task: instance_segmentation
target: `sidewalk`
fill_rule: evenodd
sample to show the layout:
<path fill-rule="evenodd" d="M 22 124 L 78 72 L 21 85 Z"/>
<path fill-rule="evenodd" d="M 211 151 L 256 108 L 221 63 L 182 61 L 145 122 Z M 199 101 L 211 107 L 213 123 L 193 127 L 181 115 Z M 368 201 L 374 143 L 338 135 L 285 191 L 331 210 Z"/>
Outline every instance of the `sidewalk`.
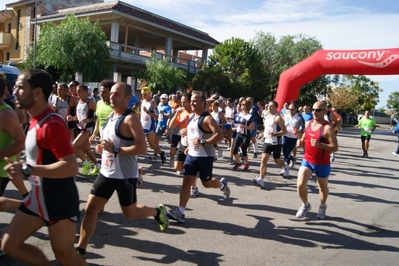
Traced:
<path fill-rule="evenodd" d="M 365 265 L 397 265 L 399 258 L 399 208 L 398 191 L 399 186 L 398 157 L 391 154 L 397 144 L 396 136 L 384 128 L 377 128 L 370 142 L 369 158 L 362 158 L 359 130 L 345 127 L 338 135 L 339 149 L 335 160 L 329 186 L 330 190 L 326 220 L 316 220 L 319 201 L 317 185 L 313 180 L 309 182 L 309 200 L 313 208 L 304 220 L 295 219 L 295 214 L 300 204 L 296 191 L 296 176 L 300 159 L 295 170 L 290 171 L 291 179 L 284 179 L 279 176 L 280 169 L 269 160 L 267 189 L 263 190 L 253 185 L 251 180 L 258 172 L 260 157 L 253 159 L 250 152 L 250 172 L 231 171 L 232 166 L 223 161 L 215 161 L 214 174 L 218 177 L 224 177 L 228 180 L 232 197 L 224 199 L 222 192 L 216 189 L 206 189 L 199 184 L 200 196 L 189 201 L 186 212 L 186 224 L 180 224 L 172 220 L 166 233 L 161 233 L 156 222 L 152 219 L 128 221 L 122 216 L 116 194 L 112 197 L 99 219 L 97 229 L 87 250 L 87 262 L 91 265 L 157 265 L 161 264 L 182 265 Z M 144 185 L 138 189 L 138 203 L 154 206 L 164 202 L 168 210 L 178 205 L 179 191 L 182 179 L 167 164 L 161 165 L 160 161 L 150 161 L 147 157 L 140 157 L 140 164 L 145 167 Z M 43 228 L 27 241 L 44 250 L 49 258 L 54 259 L 48 239 L 47 230 Z M 81 199 L 81 208 L 83 211 L 94 178 L 81 179 L 77 182 Z M 12 213 L 1 213 L 1 227 L 6 226 L 12 218 Z M 0 265 L 23 265 L 8 257 L 2 257 Z M 19 197 L 18 192 L 10 185 L 4 196 Z M 168 148 L 165 141 L 162 148 Z M 223 155 L 227 156 L 228 152 L 224 151 Z M 77 225 L 77 240 L 79 231 Z"/>

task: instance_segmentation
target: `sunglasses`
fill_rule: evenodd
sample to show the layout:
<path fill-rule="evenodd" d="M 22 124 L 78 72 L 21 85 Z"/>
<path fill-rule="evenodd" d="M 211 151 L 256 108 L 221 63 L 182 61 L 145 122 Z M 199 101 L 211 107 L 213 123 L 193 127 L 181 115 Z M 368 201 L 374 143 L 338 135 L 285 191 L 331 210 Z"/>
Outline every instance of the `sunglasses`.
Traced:
<path fill-rule="evenodd" d="M 291 111 L 294 110 L 296 109 L 294 109 L 287 109 Z"/>
<path fill-rule="evenodd" d="M 312 109 L 312 111 L 317 112 L 319 112 L 326 109 Z"/>
<path fill-rule="evenodd" d="M 68 87 L 75 87 L 75 85 L 68 85 Z"/>

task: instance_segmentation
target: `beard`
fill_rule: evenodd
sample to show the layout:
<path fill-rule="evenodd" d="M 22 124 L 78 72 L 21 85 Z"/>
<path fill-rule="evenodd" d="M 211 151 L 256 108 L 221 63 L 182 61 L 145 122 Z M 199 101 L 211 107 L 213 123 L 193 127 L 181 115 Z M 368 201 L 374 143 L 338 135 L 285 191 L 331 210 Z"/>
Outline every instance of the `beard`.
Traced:
<path fill-rule="evenodd" d="M 21 109 L 28 110 L 32 108 L 35 103 L 33 92 L 32 90 L 31 93 L 24 99 L 19 99 L 17 96 L 16 101 L 16 103 L 17 107 Z"/>

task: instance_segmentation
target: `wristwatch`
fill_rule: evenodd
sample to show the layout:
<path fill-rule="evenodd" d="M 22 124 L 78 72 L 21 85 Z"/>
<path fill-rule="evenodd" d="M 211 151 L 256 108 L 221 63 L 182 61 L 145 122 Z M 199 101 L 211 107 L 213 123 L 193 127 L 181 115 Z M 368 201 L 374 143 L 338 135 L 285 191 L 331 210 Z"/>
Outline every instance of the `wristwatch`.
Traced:
<path fill-rule="evenodd" d="M 32 166 L 28 164 L 23 164 L 22 169 L 22 173 L 26 176 L 24 177 L 29 177 L 31 175 L 32 171 Z"/>
<path fill-rule="evenodd" d="M 120 150 L 120 147 L 115 145 L 113 147 L 114 157 L 116 157 Z"/>
<path fill-rule="evenodd" d="M 206 142 L 206 140 L 205 139 L 201 139 L 200 142 L 202 145 L 203 146 L 205 146 Z"/>

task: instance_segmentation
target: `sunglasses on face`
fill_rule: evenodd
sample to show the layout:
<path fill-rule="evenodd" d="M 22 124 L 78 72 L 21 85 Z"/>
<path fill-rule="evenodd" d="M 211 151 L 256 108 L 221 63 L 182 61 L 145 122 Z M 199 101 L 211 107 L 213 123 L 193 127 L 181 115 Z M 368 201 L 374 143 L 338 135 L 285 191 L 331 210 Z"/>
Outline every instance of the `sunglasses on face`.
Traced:
<path fill-rule="evenodd" d="M 319 112 L 323 110 L 326 110 L 324 109 L 312 109 L 313 112 Z"/>

